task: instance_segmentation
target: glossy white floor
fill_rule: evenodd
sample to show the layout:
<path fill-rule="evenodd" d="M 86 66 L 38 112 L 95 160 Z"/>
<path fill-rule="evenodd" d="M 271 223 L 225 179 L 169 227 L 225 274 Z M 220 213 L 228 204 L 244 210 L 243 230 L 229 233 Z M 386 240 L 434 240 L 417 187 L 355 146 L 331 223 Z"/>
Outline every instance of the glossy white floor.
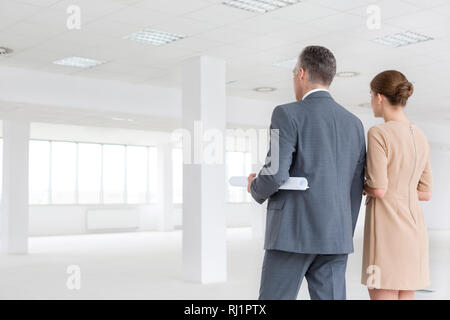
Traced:
<path fill-rule="evenodd" d="M 184 282 L 181 278 L 181 231 L 165 233 L 150 232 L 30 238 L 30 255 L 0 255 L 0 299 L 186 299 L 257 299 L 263 254 L 262 239 L 256 240 L 251 239 L 251 230 L 247 228 L 228 229 L 228 279 L 227 283 L 203 285 Z M 416 299 L 450 299 L 450 231 L 430 231 L 430 255 L 432 286 L 433 292 L 426 293 L 417 292 Z M 362 237 L 361 230 L 357 230 L 355 239 L 356 253 L 350 256 L 347 274 L 347 299 L 368 299 L 366 288 L 359 283 L 361 268 L 361 249 Z M 67 275 L 66 270 L 69 265 L 79 265 L 81 269 L 81 289 L 77 291 L 68 290 L 66 286 Z M 303 283 L 298 299 L 309 299 L 306 282 Z"/>

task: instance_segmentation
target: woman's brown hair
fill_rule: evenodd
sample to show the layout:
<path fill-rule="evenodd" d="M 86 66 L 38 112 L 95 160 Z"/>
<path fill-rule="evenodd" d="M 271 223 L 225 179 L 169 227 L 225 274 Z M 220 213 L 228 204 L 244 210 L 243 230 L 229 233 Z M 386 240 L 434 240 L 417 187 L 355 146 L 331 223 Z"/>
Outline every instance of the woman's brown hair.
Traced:
<path fill-rule="evenodd" d="M 370 86 L 373 92 L 377 94 L 381 94 L 385 96 L 392 105 L 398 105 L 405 106 L 409 97 L 413 94 L 414 88 L 413 84 L 407 80 L 407 79 L 401 72 L 394 70 L 388 70 L 378 74 L 375 78 L 371 81 Z"/>

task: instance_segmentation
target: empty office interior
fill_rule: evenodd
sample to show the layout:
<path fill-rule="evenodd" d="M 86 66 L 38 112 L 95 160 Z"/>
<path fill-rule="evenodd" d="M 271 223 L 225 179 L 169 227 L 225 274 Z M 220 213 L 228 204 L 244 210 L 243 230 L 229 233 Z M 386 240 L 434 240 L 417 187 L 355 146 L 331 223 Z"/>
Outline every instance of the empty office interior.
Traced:
<path fill-rule="evenodd" d="M 2 202 L 0 240 L 0 299 L 257 299 L 260 284 L 267 202 L 258 205 L 244 187 L 230 186 L 229 177 L 258 173 L 266 157 L 273 108 L 295 101 L 292 71 L 303 48 L 309 45 L 325 46 L 335 54 L 338 71 L 329 91 L 335 100 L 362 120 L 366 135 L 369 128 L 384 121 L 373 116 L 369 83 L 378 72 L 392 69 L 400 71 L 414 84 L 414 92 L 405 109 L 408 118 L 422 128 L 430 142 L 433 177 L 433 200 L 422 203 L 429 237 L 430 286 L 416 293 L 416 299 L 450 299 L 450 124 L 450 94 L 448 89 L 450 64 L 450 4 L 448 0 L 313 0 L 289 1 L 165 0 L 1 0 L 0 5 L 0 49 L 1 189 Z M 354 237 L 354 253 L 349 256 L 346 279 L 347 299 L 369 299 L 367 288 L 361 282 L 365 205 L 363 199 Z M 221 162 L 211 153 L 208 142 L 217 142 Z M 306 281 L 302 282 L 298 299 L 309 299 Z"/>

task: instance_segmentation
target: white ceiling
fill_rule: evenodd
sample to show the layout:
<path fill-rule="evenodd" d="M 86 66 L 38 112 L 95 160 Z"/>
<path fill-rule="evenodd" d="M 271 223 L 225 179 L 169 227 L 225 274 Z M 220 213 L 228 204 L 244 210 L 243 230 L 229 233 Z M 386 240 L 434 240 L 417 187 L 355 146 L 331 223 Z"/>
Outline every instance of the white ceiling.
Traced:
<path fill-rule="evenodd" d="M 397 69 L 405 73 L 417 87 L 408 110 L 417 117 L 450 118 L 450 93 L 448 89 L 450 64 L 450 0 L 306 0 L 301 3 L 265 14 L 252 13 L 222 5 L 221 0 L 0 0 L 0 45 L 14 49 L 14 54 L 0 59 L 0 66 L 9 66 L 95 78 L 118 80 L 134 83 L 172 87 L 180 87 L 180 62 L 187 58 L 203 54 L 221 57 L 227 61 L 227 79 L 235 81 L 227 85 L 228 94 L 232 95 L 281 102 L 293 101 L 291 70 L 273 66 L 273 62 L 295 58 L 305 45 L 318 44 L 329 47 L 338 58 L 338 71 L 355 71 L 361 74 L 353 78 L 336 78 L 331 90 L 337 100 L 346 106 L 353 107 L 368 102 L 369 94 L 368 84 L 375 74 L 386 69 Z M 122 39 L 122 37 L 145 28 L 152 28 L 188 35 L 185 39 L 159 47 Z M 375 37 L 410 30 L 432 36 L 436 40 L 399 48 L 393 48 L 372 42 Z M 53 61 L 72 55 L 108 61 L 103 65 L 86 70 L 55 65 Z M 382 17 L 381 30 L 369 30 L 366 25 L 367 7 L 372 4 L 380 5 Z M 67 7 L 74 4 L 81 7 L 81 30 L 68 30 L 66 26 Z M 260 93 L 251 90 L 259 86 L 277 87 L 276 92 Z"/>

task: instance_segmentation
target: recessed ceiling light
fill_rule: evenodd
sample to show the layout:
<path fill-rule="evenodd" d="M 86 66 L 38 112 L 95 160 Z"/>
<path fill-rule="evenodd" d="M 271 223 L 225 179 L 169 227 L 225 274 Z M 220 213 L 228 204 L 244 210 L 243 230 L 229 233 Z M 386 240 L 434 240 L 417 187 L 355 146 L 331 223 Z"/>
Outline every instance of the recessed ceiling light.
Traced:
<path fill-rule="evenodd" d="M 73 56 L 71 57 L 67 57 L 60 60 L 55 61 L 52 63 L 59 65 L 75 67 L 82 68 L 88 68 L 96 66 L 105 63 L 105 61 L 101 61 L 82 57 Z"/>
<path fill-rule="evenodd" d="M 297 62 L 297 58 L 291 58 L 293 59 L 284 60 L 273 63 L 273 66 L 289 69 L 293 69 L 295 66 Z"/>
<path fill-rule="evenodd" d="M 276 88 L 270 87 L 256 87 L 258 88 L 254 88 L 253 90 L 259 92 L 272 92 L 276 90 Z"/>
<path fill-rule="evenodd" d="M 338 77 L 342 77 L 345 78 L 354 77 L 360 74 L 358 72 L 348 71 L 342 71 L 344 72 L 339 72 L 335 75 Z"/>
<path fill-rule="evenodd" d="M 404 32 L 385 36 L 374 39 L 373 41 L 377 43 L 393 47 L 400 47 L 413 44 L 427 41 L 435 39 L 432 37 L 414 32 L 410 31 L 406 31 Z"/>
<path fill-rule="evenodd" d="M 361 103 L 357 105 L 359 106 L 357 107 L 366 108 L 371 108 L 371 103 Z"/>
<path fill-rule="evenodd" d="M 123 39 L 131 40 L 140 42 L 147 43 L 158 46 L 161 45 L 166 44 L 185 38 L 185 36 L 180 34 L 176 34 L 152 29 L 144 29 L 144 30 L 125 36 Z"/>
<path fill-rule="evenodd" d="M 291 5 L 301 2 L 301 0 L 229 0 L 221 3 L 224 5 L 248 11 L 260 13 L 265 13 L 271 11 Z"/>
<path fill-rule="evenodd" d="M 135 120 L 128 118 L 121 118 L 117 117 L 113 117 L 110 119 L 117 121 L 125 121 L 132 122 Z"/>
<path fill-rule="evenodd" d="M 0 47 L 0 56 L 6 56 L 12 53 L 13 51 L 12 49 L 4 47 Z"/>

